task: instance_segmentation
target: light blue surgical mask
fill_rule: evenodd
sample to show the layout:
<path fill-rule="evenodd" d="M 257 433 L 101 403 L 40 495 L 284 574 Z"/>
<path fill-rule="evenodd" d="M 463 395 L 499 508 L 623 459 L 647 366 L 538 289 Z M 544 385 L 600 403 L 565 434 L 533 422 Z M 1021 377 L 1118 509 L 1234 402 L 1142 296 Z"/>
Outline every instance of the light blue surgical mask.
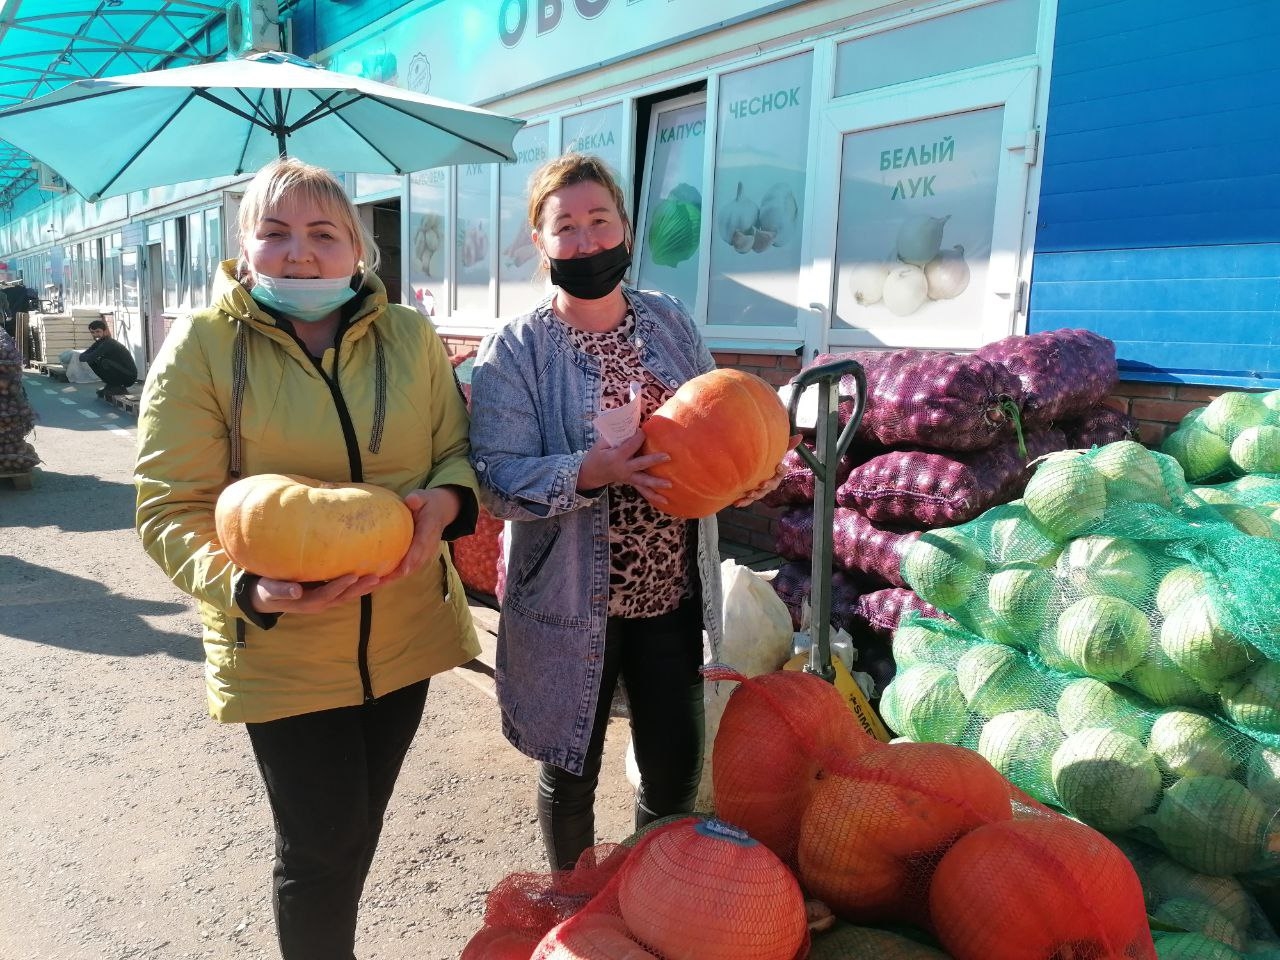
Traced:
<path fill-rule="evenodd" d="M 306 323 L 318 322 L 351 300 L 358 292 L 351 287 L 351 278 L 316 279 L 275 278 L 255 273 L 254 283 L 250 290 L 251 295 L 258 303 L 276 310 L 293 319 Z"/>

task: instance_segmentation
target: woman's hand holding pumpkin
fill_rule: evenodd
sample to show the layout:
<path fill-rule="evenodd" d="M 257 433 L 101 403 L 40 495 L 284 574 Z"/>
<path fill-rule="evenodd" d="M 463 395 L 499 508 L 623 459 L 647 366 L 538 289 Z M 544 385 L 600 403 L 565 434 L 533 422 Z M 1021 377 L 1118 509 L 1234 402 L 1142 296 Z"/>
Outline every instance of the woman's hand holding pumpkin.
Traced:
<path fill-rule="evenodd" d="M 746 507 L 765 496 L 777 488 L 786 475 L 787 469 L 780 460 L 773 475 L 755 488 L 747 492 L 738 500 L 731 505 L 737 508 Z M 788 451 L 793 450 L 802 440 L 802 434 L 796 434 L 789 437 Z"/>
<path fill-rule="evenodd" d="M 650 502 L 658 506 L 667 502 L 660 491 L 671 486 L 670 481 L 649 475 L 646 470 L 670 459 L 666 454 L 636 455 L 646 439 L 644 432 L 638 429 L 632 436 L 616 447 L 599 438 L 585 456 L 579 469 L 577 490 L 592 490 L 614 483 L 630 484 Z"/>
<path fill-rule="evenodd" d="M 382 582 L 378 577 L 370 575 L 361 576 L 345 575 L 315 586 L 308 586 L 298 583 L 261 577 L 253 588 L 252 607 L 260 613 L 317 613 L 350 601 L 370 592 Z"/>
<path fill-rule="evenodd" d="M 446 487 L 412 490 L 405 498 L 405 503 L 414 515 L 414 533 L 408 552 L 394 572 L 383 579 L 384 583 L 413 573 L 438 554 L 442 532 L 457 516 L 461 507 L 461 500 L 456 492 Z"/>

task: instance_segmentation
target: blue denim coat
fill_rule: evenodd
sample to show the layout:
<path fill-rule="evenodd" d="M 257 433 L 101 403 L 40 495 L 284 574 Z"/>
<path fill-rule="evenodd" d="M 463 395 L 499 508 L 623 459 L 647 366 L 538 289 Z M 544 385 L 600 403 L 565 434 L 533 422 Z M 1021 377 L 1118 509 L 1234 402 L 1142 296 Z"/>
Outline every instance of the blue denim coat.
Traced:
<path fill-rule="evenodd" d="M 481 343 L 471 377 L 471 457 L 486 507 L 498 518 L 512 520 L 506 586 L 498 634 L 496 680 L 505 736 L 525 755 L 581 773 L 600 691 L 609 583 L 609 488 L 584 496 L 575 489 L 581 462 L 596 439 L 593 421 L 603 399 L 599 362 L 574 349 L 546 299 L 531 312 L 506 323 Z M 647 370 L 672 388 L 715 367 L 713 359 L 680 302 L 668 295 L 622 288 L 636 319 L 632 339 Z M 721 588 L 715 516 L 698 522 L 696 559 L 705 627 L 711 651 L 718 659 L 721 637 Z"/>

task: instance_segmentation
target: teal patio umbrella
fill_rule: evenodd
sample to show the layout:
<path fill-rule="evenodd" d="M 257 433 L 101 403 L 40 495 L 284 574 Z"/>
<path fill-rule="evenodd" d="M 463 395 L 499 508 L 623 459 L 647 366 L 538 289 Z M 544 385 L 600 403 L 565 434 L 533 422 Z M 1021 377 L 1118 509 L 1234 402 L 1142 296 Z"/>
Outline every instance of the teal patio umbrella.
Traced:
<path fill-rule="evenodd" d="M 96 200 L 159 185 L 251 172 L 285 154 L 336 171 L 399 174 L 445 165 L 513 161 L 512 139 L 525 121 L 324 69 L 291 54 L 271 52 L 238 59 L 106 78 L 78 80 L 35 100 L 0 111 L 0 136 L 52 168 L 86 199 Z"/>

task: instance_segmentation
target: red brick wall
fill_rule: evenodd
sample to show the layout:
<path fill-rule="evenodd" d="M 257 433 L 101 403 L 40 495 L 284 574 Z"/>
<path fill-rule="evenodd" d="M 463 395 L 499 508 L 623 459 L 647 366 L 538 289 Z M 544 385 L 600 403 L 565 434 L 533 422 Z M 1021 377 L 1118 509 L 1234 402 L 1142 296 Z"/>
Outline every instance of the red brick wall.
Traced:
<path fill-rule="evenodd" d="M 1158 448 L 1166 436 L 1173 431 L 1184 416 L 1193 409 L 1203 406 L 1224 392 L 1237 389 L 1228 387 L 1122 381 L 1109 398 L 1115 406 L 1133 417 L 1139 423 L 1139 438 L 1145 446 Z"/>

